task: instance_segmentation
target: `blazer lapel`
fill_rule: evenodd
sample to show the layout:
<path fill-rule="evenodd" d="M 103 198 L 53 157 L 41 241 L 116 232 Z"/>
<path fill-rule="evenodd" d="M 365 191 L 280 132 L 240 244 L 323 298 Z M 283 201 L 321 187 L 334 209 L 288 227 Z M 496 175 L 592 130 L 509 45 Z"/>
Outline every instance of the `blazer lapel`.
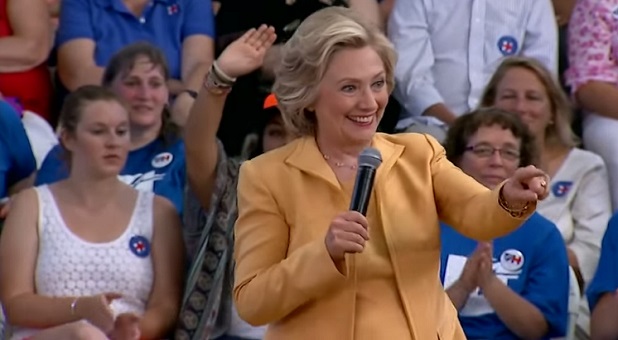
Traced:
<path fill-rule="evenodd" d="M 404 150 L 404 146 L 394 144 L 386 139 L 380 134 L 376 134 L 373 140 L 373 147 L 379 150 L 381 154 L 382 159 L 382 163 L 378 169 L 376 176 L 375 187 L 380 187 L 379 184 L 385 181 L 390 171 L 400 157 Z"/>
<path fill-rule="evenodd" d="M 320 178 L 329 183 L 337 189 L 340 190 L 340 185 L 335 174 L 326 162 L 318 147 L 313 137 L 302 137 L 298 142 L 297 146 L 287 158 L 286 157 L 285 163 L 311 175 Z"/>
<path fill-rule="evenodd" d="M 311 175 L 322 179 L 334 186 L 335 188 L 340 189 L 340 185 L 334 173 L 321 154 L 314 138 L 310 137 L 302 137 L 298 142 L 297 146 L 285 160 L 286 163 L 303 171 Z M 380 183 L 384 181 L 388 174 L 403 152 L 405 147 L 394 144 L 386 139 L 380 134 L 376 134 L 372 142 L 372 146 L 380 151 L 383 162 L 378 169 L 376 176 L 376 187 Z"/>

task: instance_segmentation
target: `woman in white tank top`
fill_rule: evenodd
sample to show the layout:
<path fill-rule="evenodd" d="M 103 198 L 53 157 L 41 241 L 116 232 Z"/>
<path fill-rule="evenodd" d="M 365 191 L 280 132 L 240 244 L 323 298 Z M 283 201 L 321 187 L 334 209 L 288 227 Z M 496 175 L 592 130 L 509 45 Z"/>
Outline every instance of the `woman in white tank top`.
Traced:
<path fill-rule="evenodd" d="M 121 182 L 118 177 L 126 159 L 130 145 L 128 112 L 113 93 L 99 86 L 87 86 L 79 89 L 67 98 L 60 120 L 62 145 L 67 152 L 67 163 L 71 170 L 68 179 L 52 185 L 26 190 L 17 196 L 5 224 L 0 244 L 0 299 L 12 332 L 11 339 L 119 339 L 161 339 L 167 336 L 176 322 L 182 291 L 184 254 L 180 223 L 175 209 L 169 201 L 146 192 L 139 192 Z M 144 107 L 148 106 L 148 88 L 140 88 L 144 96 Z"/>

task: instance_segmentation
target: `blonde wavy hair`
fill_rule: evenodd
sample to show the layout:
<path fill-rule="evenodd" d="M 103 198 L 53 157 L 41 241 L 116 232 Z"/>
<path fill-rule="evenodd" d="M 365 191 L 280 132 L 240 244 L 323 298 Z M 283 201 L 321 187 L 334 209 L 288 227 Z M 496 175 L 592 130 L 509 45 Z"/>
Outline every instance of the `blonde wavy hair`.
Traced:
<path fill-rule="evenodd" d="M 329 65 L 333 55 L 338 51 L 349 48 L 356 49 L 369 46 L 373 48 L 383 61 L 386 75 L 386 83 L 389 94 L 394 89 L 394 69 L 396 61 L 396 53 L 391 43 L 376 26 L 362 18 L 351 9 L 340 7 L 329 7 L 316 12 L 304 20 L 289 41 L 283 46 L 281 62 L 275 71 L 275 80 L 273 91 L 278 101 L 284 122 L 291 133 L 297 136 L 314 135 L 317 123 L 315 113 L 308 110 L 315 101 L 317 97 L 319 85 Z"/>
<path fill-rule="evenodd" d="M 495 104 L 497 93 L 497 87 L 504 78 L 507 72 L 514 68 L 523 68 L 535 74 L 546 90 L 551 106 L 553 124 L 549 124 L 546 128 L 545 133 L 545 143 L 550 142 L 556 142 L 568 147 L 574 147 L 578 145 L 580 141 L 571 128 L 571 124 L 573 117 L 573 109 L 571 104 L 555 77 L 549 72 L 545 66 L 535 59 L 524 57 L 508 57 L 500 64 L 487 85 L 481 99 L 480 107 L 490 107 Z"/>

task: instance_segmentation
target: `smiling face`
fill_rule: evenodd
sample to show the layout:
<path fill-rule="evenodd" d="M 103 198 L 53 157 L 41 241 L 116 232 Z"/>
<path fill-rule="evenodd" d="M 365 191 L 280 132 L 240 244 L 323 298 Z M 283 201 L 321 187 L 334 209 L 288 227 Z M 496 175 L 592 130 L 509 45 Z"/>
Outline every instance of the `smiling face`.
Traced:
<path fill-rule="evenodd" d="M 505 73 L 503 78 L 497 85 L 494 105 L 498 108 L 517 113 L 533 134 L 538 137 L 544 138 L 546 129 L 553 121 L 552 105 L 546 88 L 537 75 L 533 72 L 525 68 L 519 67 L 513 67 Z"/>
<path fill-rule="evenodd" d="M 369 143 L 377 129 L 387 104 L 389 95 L 386 83 L 384 64 L 380 57 L 372 47 L 367 46 L 362 48 L 346 48 L 334 53 L 322 80 L 319 85 L 317 98 L 312 107 L 317 119 L 317 134 L 330 141 L 342 145 Z"/>
<path fill-rule="evenodd" d="M 145 129 L 148 128 L 159 128 L 162 122 L 162 116 L 163 110 L 168 101 L 169 94 L 164 73 L 161 67 L 154 64 L 145 56 L 141 56 L 136 59 L 132 68 L 125 73 L 119 74 L 113 82 L 111 88 L 115 93 L 127 102 L 130 110 L 130 118 L 132 126 Z"/>
<path fill-rule="evenodd" d="M 521 139 L 515 137 L 511 130 L 505 129 L 498 125 L 492 125 L 490 126 L 482 126 L 470 137 L 466 146 L 466 150 L 462 155 L 458 165 L 466 173 L 477 180 L 480 183 L 491 189 L 513 175 L 520 164 Z"/>

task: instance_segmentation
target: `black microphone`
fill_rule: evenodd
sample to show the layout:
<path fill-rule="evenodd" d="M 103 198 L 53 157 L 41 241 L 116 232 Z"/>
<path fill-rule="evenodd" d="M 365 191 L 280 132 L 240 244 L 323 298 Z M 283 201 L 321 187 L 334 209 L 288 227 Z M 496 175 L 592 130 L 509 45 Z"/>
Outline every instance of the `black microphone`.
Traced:
<path fill-rule="evenodd" d="M 367 211 L 377 169 L 382 162 L 381 154 L 376 148 L 366 148 L 360 153 L 358 160 L 358 169 L 354 187 L 350 206 L 350 210 L 359 212 L 365 216 Z"/>

